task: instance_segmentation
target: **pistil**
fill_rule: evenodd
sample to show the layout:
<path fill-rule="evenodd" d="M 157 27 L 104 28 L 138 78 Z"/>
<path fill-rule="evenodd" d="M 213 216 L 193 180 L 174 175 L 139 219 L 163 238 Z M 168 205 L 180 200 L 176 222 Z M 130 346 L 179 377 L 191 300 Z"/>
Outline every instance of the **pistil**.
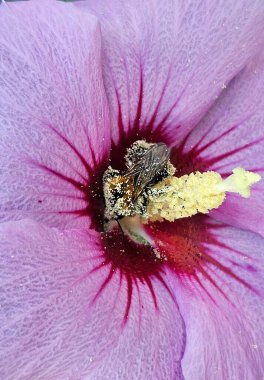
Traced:
<path fill-rule="evenodd" d="M 254 184 L 260 181 L 261 177 L 257 174 L 240 168 L 235 168 L 232 175 L 224 180 L 219 173 L 212 171 L 202 173 L 198 172 L 193 173 L 179 177 L 169 176 L 152 187 L 149 193 L 147 213 L 143 216 L 146 222 L 151 221 L 160 221 L 164 220 L 173 221 L 180 218 L 193 216 L 198 213 L 206 214 L 211 210 L 219 207 L 224 202 L 227 192 L 239 193 L 242 197 L 250 197 L 250 187 Z"/>

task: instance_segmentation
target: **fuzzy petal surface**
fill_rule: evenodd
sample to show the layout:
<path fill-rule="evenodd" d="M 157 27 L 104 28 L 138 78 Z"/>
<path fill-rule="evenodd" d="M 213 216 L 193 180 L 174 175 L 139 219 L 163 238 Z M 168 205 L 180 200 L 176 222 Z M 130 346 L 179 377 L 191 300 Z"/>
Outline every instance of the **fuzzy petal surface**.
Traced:
<path fill-rule="evenodd" d="M 129 316 L 125 324 L 122 316 L 127 300 L 127 289 L 121 285 L 119 276 L 112 272 L 111 282 L 103 289 L 102 285 L 109 274 L 109 267 L 103 264 L 103 250 L 100 234 L 85 230 L 67 230 L 63 232 L 29 220 L 1 223 L 0 228 L 1 272 L 1 293 L 0 377 L 5 380 L 24 379 L 44 380 L 119 379 L 182 379 L 181 358 L 183 354 L 185 339 L 185 330 L 177 305 L 158 281 L 153 280 L 153 290 L 157 298 L 162 300 L 158 312 L 154 307 L 147 284 L 138 283 L 138 296 L 134 295 L 131 302 Z"/>
<path fill-rule="evenodd" d="M 228 82 L 242 69 L 248 60 L 259 47 L 263 36 L 264 18 L 264 4 L 262 0 L 250 1 L 209 1 L 199 2 L 195 0 L 182 1 L 178 0 L 123 1 L 85 0 L 76 2 L 76 5 L 96 15 L 101 23 L 103 39 L 104 78 L 111 109 L 115 142 L 124 132 L 129 135 L 130 130 L 148 130 L 153 134 L 162 128 L 164 140 L 172 144 L 178 142 L 202 117 Z"/>
<path fill-rule="evenodd" d="M 256 234 L 217 224 L 211 222 L 211 228 L 216 244 L 205 242 L 203 244 L 211 258 L 216 260 L 228 269 L 225 274 L 219 265 L 215 266 L 208 264 L 204 267 L 219 288 L 201 274 L 199 276 L 203 289 L 199 284 L 183 278 L 172 276 L 178 303 L 186 325 L 186 348 L 182 362 L 184 378 L 188 380 L 193 380 L 216 379 L 214 380 L 230 379 L 253 380 L 262 378 L 264 353 L 263 348 L 263 328 L 264 319 L 263 296 L 263 238 Z M 239 281 L 227 273 L 234 274 L 239 277 Z M 241 282 L 245 281 L 246 286 Z"/>
<path fill-rule="evenodd" d="M 264 171 L 264 100 L 263 96 L 264 86 L 264 55 L 254 58 L 248 65 L 228 86 L 215 105 L 201 122 L 188 137 L 185 143 L 184 151 L 192 157 L 195 170 L 215 170 L 225 176 L 231 174 L 233 168 L 241 167 L 259 174 L 263 177 Z M 235 194 L 228 194 L 226 200 L 220 208 L 210 213 L 210 215 L 229 224 L 264 234 L 264 179 L 252 187 L 250 198 L 245 199 Z"/>
<path fill-rule="evenodd" d="M 0 158 L 1 162 L 0 185 L 0 217 L 2 221 L 27 217 L 44 221 L 50 225 L 63 227 L 67 225 L 87 224 L 87 218 L 76 218 L 74 211 L 84 209 L 88 205 L 82 190 L 88 183 L 95 165 L 99 166 L 109 148 L 110 140 L 110 131 L 107 101 L 105 95 L 101 71 L 101 39 L 98 24 L 94 17 L 82 12 L 71 4 L 66 4 L 58 1 L 44 0 L 1 4 L 0 11 L 1 34 L 0 39 Z"/>

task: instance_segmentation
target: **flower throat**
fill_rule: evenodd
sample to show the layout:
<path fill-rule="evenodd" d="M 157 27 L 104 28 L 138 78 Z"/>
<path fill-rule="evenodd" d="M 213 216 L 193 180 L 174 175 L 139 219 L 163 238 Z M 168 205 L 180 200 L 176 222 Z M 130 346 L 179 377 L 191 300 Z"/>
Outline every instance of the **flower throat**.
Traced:
<path fill-rule="evenodd" d="M 149 222 L 162 221 L 166 220 L 172 222 L 177 219 L 194 216 L 198 213 L 206 214 L 211 210 L 219 207 L 225 200 L 226 192 L 235 192 L 246 198 L 250 196 L 250 187 L 261 179 L 259 175 L 240 168 L 235 168 L 232 175 L 223 180 L 219 173 L 212 171 L 201 172 L 197 171 L 190 174 L 177 177 L 177 170 L 170 161 L 170 149 L 163 143 L 148 143 L 143 140 L 138 140 L 128 148 L 125 158 L 126 170 L 120 171 L 109 166 L 104 174 L 103 179 L 105 206 L 105 221 L 108 228 L 112 221 L 117 221 L 125 229 L 138 235 L 138 230 L 141 223 L 145 224 Z"/>

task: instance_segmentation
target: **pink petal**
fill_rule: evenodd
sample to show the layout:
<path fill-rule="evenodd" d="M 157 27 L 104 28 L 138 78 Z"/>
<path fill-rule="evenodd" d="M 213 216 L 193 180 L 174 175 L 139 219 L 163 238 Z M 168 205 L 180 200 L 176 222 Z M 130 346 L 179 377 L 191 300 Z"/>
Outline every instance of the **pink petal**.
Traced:
<path fill-rule="evenodd" d="M 77 5 L 95 14 L 101 22 L 103 38 L 104 77 L 111 108 L 115 141 L 125 132 L 134 133 L 138 130 L 146 130 L 145 137 L 151 139 L 158 130 L 163 130 L 163 138 L 171 142 L 178 142 L 180 137 L 184 135 L 197 123 L 229 81 L 242 69 L 249 58 L 259 48 L 263 30 L 264 2 L 257 0 L 252 2 L 248 0 L 220 2 L 213 1 L 205 3 L 194 0 L 182 1 L 161 1 L 157 0 L 143 1 L 120 1 L 89 0 L 76 2 Z"/>
<path fill-rule="evenodd" d="M 264 170 L 264 100 L 263 96 L 264 86 L 264 56 L 258 56 L 247 66 L 239 76 L 233 80 L 208 114 L 186 139 L 184 150 L 186 156 L 193 160 L 194 170 L 216 170 L 224 175 L 229 175 L 234 167 L 242 167 L 255 172 L 263 176 Z M 212 212 L 212 216 L 227 223 L 264 234 L 264 180 L 253 187 L 250 199 L 243 199 L 237 195 L 229 194 L 224 204 L 218 209 Z"/>
<path fill-rule="evenodd" d="M 229 269 L 226 273 L 219 267 L 208 263 L 203 267 L 220 288 L 215 287 L 212 281 L 208 280 L 202 275 L 198 274 L 201 286 L 198 282 L 189 280 L 180 276 L 176 277 L 174 272 L 171 276 L 171 283 L 174 287 L 178 303 L 186 325 L 186 347 L 182 363 L 185 380 L 202 379 L 212 379 L 216 380 L 231 379 L 250 380 L 261 379 L 263 372 L 263 328 L 264 319 L 263 296 L 263 239 L 258 235 L 233 228 L 211 223 L 210 231 L 215 239 L 215 243 L 207 242 L 202 243 L 210 256 Z M 234 274 L 240 278 L 239 282 L 227 272 Z"/>
<path fill-rule="evenodd" d="M 44 221 L 49 224 L 64 227 L 67 223 L 76 226 L 76 214 L 86 209 L 87 203 L 83 189 L 90 181 L 94 167 L 100 165 L 106 157 L 110 142 L 110 130 L 108 114 L 108 108 L 103 86 L 101 70 L 101 52 L 100 31 L 96 19 L 92 16 L 83 13 L 72 5 L 56 1 L 47 0 L 10 4 L 2 4 L 0 14 L 1 31 L 0 40 L 0 75 L 1 87 L 0 91 L 1 113 L 0 119 L 1 185 L 0 194 L 1 206 L 0 219 L 7 220 L 28 217 Z M 88 224 L 84 217 L 80 222 Z"/>
<path fill-rule="evenodd" d="M 70 230 L 62 232 L 31 221 L 23 220 L 15 222 L 1 223 L 0 228 L 1 268 L 1 331 L 0 340 L 1 348 L 0 377 L 5 380 L 22 379 L 55 379 L 59 380 L 72 379 L 167 379 L 182 378 L 180 361 L 183 353 L 184 343 L 184 327 L 176 303 L 163 286 L 157 281 L 153 280 L 153 291 L 159 300 L 159 311 L 155 308 L 147 285 L 138 281 L 138 288 L 131 300 L 129 318 L 123 324 L 123 313 L 127 300 L 127 289 L 121 284 L 119 275 L 115 272 L 111 274 L 111 280 L 102 292 L 102 287 L 109 275 L 109 266 L 104 263 L 101 236 L 97 233 L 85 230 Z"/>

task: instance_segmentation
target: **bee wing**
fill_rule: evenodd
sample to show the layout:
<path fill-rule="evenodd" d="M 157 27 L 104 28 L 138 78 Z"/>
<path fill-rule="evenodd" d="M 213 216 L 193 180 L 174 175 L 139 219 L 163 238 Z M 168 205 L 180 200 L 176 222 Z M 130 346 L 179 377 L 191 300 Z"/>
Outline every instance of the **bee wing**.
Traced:
<path fill-rule="evenodd" d="M 133 176 L 133 177 L 137 176 L 134 186 L 134 191 L 133 198 L 136 199 L 147 185 L 148 185 L 159 171 L 163 169 L 167 162 L 169 158 L 170 151 L 166 145 L 162 143 L 159 143 L 154 145 L 130 168 L 128 170 L 125 174 L 127 176 Z"/>

